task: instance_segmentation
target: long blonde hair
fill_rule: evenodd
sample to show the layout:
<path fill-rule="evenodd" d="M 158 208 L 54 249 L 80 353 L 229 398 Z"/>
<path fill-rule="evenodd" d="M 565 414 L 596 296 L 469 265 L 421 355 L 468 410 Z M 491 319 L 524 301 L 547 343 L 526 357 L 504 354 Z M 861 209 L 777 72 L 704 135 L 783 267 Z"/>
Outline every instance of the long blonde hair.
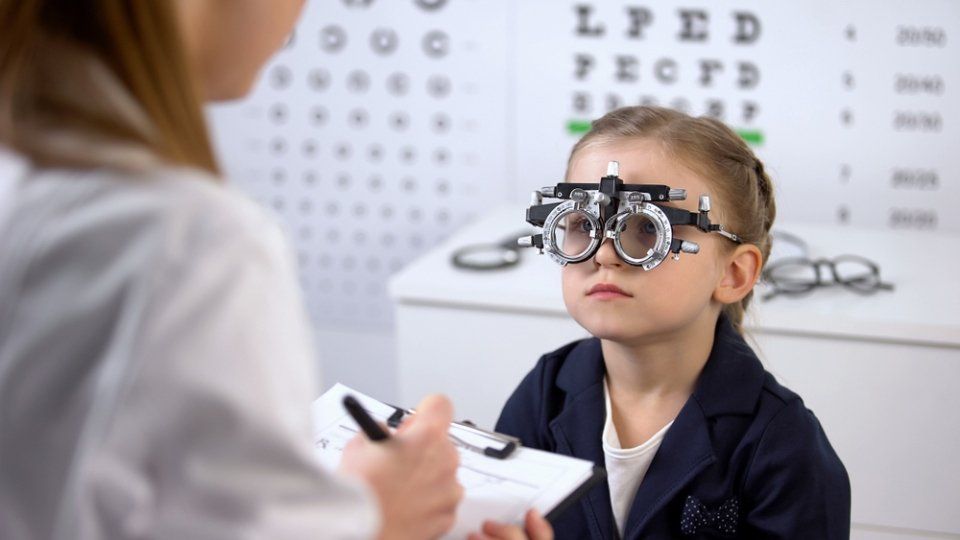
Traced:
<path fill-rule="evenodd" d="M 760 249 L 765 264 L 769 256 L 772 242 L 770 232 L 776 213 L 773 184 L 761 162 L 741 137 L 721 122 L 707 117 L 693 117 L 678 111 L 661 107 L 635 106 L 613 110 L 591 124 L 591 128 L 576 144 L 571 151 L 570 162 L 583 147 L 616 140 L 645 138 L 658 141 L 670 156 L 678 160 L 709 183 L 726 228 Z M 737 330 L 742 333 L 742 322 L 753 294 L 752 290 L 739 303 L 724 305 L 724 312 Z"/>
<path fill-rule="evenodd" d="M 96 140 L 115 141 L 145 149 L 164 162 L 200 168 L 215 174 L 219 172 L 203 115 L 201 92 L 183 45 L 173 1 L 165 0 L 0 0 L 0 141 L 42 166 L 93 167 L 106 165 L 80 152 L 62 152 L 48 144 L 43 135 L 65 131 Z M 94 79 L 112 79 L 122 98 L 83 95 Z"/>

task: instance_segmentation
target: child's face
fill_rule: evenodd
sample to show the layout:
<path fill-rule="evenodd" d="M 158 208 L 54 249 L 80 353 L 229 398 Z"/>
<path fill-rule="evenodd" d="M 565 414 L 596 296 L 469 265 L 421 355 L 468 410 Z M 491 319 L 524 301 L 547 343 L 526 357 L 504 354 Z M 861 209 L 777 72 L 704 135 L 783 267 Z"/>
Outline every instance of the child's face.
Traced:
<path fill-rule="evenodd" d="M 677 333 L 696 321 L 715 320 L 722 305 L 712 300 L 713 292 L 723 276 L 725 253 L 722 237 L 702 232 L 692 226 L 679 226 L 674 229 L 676 237 L 700 244 L 699 254 L 682 254 L 679 261 L 668 258 L 650 272 L 628 264 L 617 256 L 611 240 L 605 240 L 594 257 L 580 263 L 566 265 L 562 271 L 563 296 L 568 311 L 578 323 L 596 337 L 624 343 L 640 343 Z M 710 184 L 667 154 L 657 141 L 646 139 L 632 139 L 600 143 L 583 148 L 573 157 L 566 179 L 573 182 L 595 182 L 606 173 L 608 161 L 619 161 L 620 178 L 627 183 L 663 184 L 687 190 L 687 199 L 666 204 L 696 212 L 699 194 L 711 194 Z M 617 286 L 623 293 L 590 291 L 600 284 Z M 722 209 L 714 197 L 713 221 L 721 223 Z"/>

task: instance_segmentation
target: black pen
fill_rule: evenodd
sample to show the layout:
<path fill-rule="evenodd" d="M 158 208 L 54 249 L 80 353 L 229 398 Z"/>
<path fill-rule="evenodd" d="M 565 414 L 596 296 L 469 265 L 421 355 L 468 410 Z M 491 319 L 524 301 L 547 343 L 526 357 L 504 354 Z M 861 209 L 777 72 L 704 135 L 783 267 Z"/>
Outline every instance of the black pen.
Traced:
<path fill-rule="evenodd" d="M 385 440 L 389 438 L 389 434 L 369 415 L 358 400 L 351 395 L 346 395 L 343 399 L 343 404 L 345 408 L 350 415 L 356 422 L 370 440 L 376 442 Z"/>

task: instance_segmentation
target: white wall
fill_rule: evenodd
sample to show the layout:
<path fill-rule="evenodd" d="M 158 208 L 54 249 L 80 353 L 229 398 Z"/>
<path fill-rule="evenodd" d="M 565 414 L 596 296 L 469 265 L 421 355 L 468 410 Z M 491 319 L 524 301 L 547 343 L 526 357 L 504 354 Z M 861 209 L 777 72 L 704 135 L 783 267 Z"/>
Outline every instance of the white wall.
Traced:
<path fill-rule="evenodd" d="M 398 398 L 395 338 L 394 331 L 381 329 L 375 330 L 326 326 L 317 328 L 317 347 L 321 362 L 322 384 L 324 390 L 338 381 L 371 396 L 375 396 L 383 401 L 400 405 Z M 415 403 L 405 404 L 414 407 Z"/>

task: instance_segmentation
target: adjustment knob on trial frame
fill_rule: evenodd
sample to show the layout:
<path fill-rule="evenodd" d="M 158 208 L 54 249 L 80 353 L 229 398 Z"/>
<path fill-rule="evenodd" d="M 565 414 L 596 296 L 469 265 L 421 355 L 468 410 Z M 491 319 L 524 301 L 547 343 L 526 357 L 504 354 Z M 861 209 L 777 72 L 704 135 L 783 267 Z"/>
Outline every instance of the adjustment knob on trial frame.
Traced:
<path fill-rule="evenodd" d="M 700 195 L 699 200 L 699 212 L 709 212 L 711 209 L 711 201 L 709 195 Z"/>
<path fill-rule="evenodd" d="M 682 252 L 693 254 L 698 254 L 700 247 L 697 243 L 689 241 L 681 241 L 680 248 Z"/>

